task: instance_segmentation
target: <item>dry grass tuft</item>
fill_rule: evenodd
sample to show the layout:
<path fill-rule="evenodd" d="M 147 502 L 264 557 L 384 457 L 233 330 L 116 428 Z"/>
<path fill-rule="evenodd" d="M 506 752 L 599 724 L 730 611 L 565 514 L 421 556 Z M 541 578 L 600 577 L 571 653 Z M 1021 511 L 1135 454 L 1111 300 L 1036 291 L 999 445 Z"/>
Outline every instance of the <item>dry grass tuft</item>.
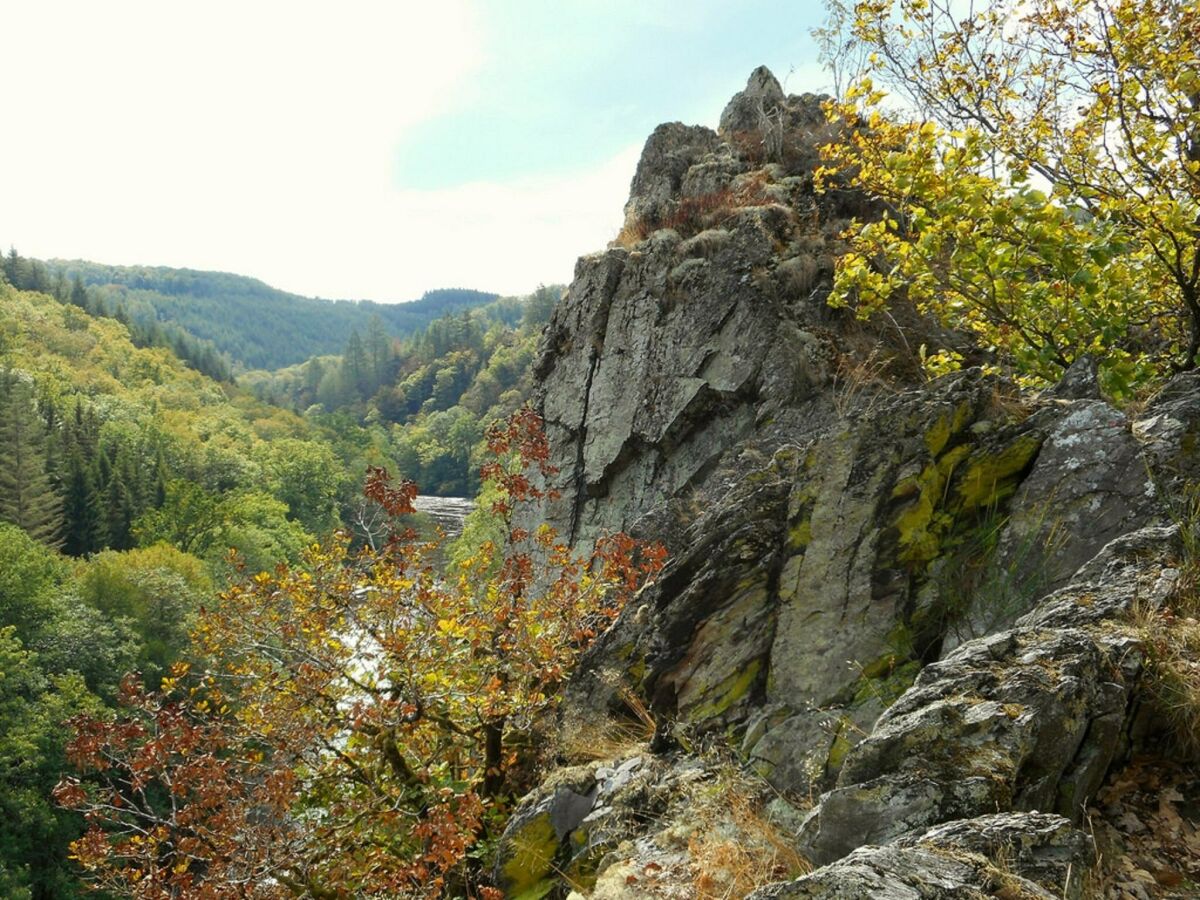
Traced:
<path fill-rule="evenodd" d="M 897 388 L 886 379 L 887 372 L 893 361 L 881 352 L 879 347 L 873 347 L 864 357 L 853 354 L 844 354 L 839 358 L 834 376 L 832 397 L 835 408 L 840 416 L 845 417 L 864 396 L 871 396 L 862 414 L 867 415 L 881 397 L 897 393 Z"/>
<path fill-rule="evenodd" d="M 568 761 L 574 764 L 624 757 L 649 744 L 655 734 L 657 722 L 642 698 L 626 685 L 620 685 L 617 689 L 623 708 L 623 715 L 604 718 L 599 721 L 574 721 L 563 724 L 561 753 Z"/>
<path fill-rule="evenodd" d="M 1166 729 L 1175 754 L 1191 760 L 1200 760 L 1200 621 L 1193 615 L 1182 614 L 1170 608 L 1155 610 L 1139 608 L 1133 612 L 1133 628 L 1143 642 L 1147 653 L 1146 668 L 1142 684 L 1145 694 Z"/>
<path fill-rule="evenodd" d="M 627 250 L 632 249 L 650 236 L 655 229 L 650 222 L 643 218 L 630 218 L 624 224 L 612 244 Z"/>
<path fill-rule="evenodd" d="M 1142 604 L 1135 605 L 1131 613 L 1131 626 L 1145 647 L 1146 665 L 1141 688 L 1165 728 L 1175 755 L 1190 760 L 1200 760 L 1200 488 L 1194 488 L 1175 498 L 1173 516 L 1181 531 L 1183 551 L 1179 565 L 1179 577 L 1169 603 L 1161 608 L 1149 608 Z"/>
<path fill-rule="evenodd" d="M 704 786 L 704 793 L 696 799 L 694 810 L 698 827 L 688 846 L 694 869 L 693 884 L 697 897 L 712 900 L 744 897 L 765 884 L 797 877 L 811 871 L 812 867 L 773 824 L 764 815 L 760 797 L 762 786 L 755 778 L 730 765 L 725 765 L 715 781 Z"/>
<path fill-rule="evenodd" d="M 765 181 L 761 178 L 749 178 L 737 188 L 728 187 L 700 195 L 684 197 L 673 203 L 663 215 L 627 219 L 613 243 L 629 250 L 659 229 L 672 229 L 685 239 L 710 229 L 719 228 L 727 223 L 743 208 L 761 205 L 772 202 L 764 190 Z"/>

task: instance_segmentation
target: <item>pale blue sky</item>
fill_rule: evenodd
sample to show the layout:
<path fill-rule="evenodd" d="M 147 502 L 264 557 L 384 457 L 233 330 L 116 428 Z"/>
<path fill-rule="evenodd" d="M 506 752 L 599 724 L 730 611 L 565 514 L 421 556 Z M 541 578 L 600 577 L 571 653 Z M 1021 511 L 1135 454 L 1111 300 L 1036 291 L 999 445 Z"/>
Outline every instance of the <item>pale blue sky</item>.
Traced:
<path fill-rule="evenodd" d="M 817 75 L 809 29 L 820 21 L 820 5 L 774 0 L 699 0 L 692 2 L 514 0 L 479 4 L 489 45 L 474 88 L 460 106 L 421 124 L 408 134 L 397 155 L 397 176 L 403 186 L 438 187 L 474 179 L 502 179 L 524 174 L 551 174 L 598 163 L 645 137 L 659 122 L 670 120 L 714 124 L 725 102 L 756 65 L 767 64 L 796 91 Z"/>
<path fill-rule="evenodd" d="M 0 57 L 6 121 L 20 125 L 0 143 L 0 242 L 37 257 L 81 257 L 109 263 L 185 266 L 239 272 L 308 295 L 404 300 L 441 285 L 525 293 L 541 281 L 568 281 L 577 255 L 598 250 L 615 234 L 640 146 L 656 124 L 670 119 L 715 125 L 722 107 L 757 64 L 768 64 L 792 93 L 824 87 L 808 32 L 823 17 L 820 4 L 779 0 L 559 0 L 439 0 L 345 0 L 336 4 L 288 0 L 213 0 L 189 5 L 150 0 L 17 0 L 4 6 L 5 51 Z"/>

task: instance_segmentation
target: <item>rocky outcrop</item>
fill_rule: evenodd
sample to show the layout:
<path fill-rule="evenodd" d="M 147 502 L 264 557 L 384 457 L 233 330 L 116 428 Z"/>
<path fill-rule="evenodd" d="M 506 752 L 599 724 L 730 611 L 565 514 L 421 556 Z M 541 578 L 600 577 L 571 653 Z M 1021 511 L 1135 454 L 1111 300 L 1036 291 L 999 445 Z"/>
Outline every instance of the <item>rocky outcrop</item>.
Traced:
<path fill-rule="evenodd" d="M 1179 533 L 1175 526 L 1143 529 L 1110 543 L 1063 588 L 1045 597 L 1010 629 L 965 643 L 942 660 L 927 665 L 846 757 L 835 785 L 803 816 L 780 798 L 766 812 L 816 869 L 812 874 L 756 892 L 754 897 L 986 897 L 1006 884 L 1020 896 L 1079 897 L 1096 852 L 1089 837 L 1076 828 L 1085 802 L 1095 795 L 1112 762 L 1127 750 L 1139 712 L 1135 692 L 1143 661 L 1142 646 L 1124 624 L 1131 609 L 1160 607 L 1176 588 Z M 660 759 L 643 751 L 627 760 L 566 770 L 526 801 L 503 838 L 499 872 L 513 894 L 569 871 L 573 880 L 609 886 L 596 896 L 637 897 L 618 888 L 625 878 L 650 871 L 664 884 L 689 885 L 703 868 L 696 855 L 699 833 L 720 829 L 697 812 L 694 786 L 714 779 L 708 764 L 682 751 Z M 750 841 L 743 822 L 721 824 L 728 839 Z"/>
<path fill-rule="evenodd" d="M 997 866 L 997 852 L 991 856 L 956 846 L 932 842 L 907 846 L 866 847 L 797 881 L 764 887 L 749 895 L 754 900 L 791 900 L 795 898 L 826 898 L 830 900 L 981 900 L 998 897 L 1018 897 L 1024 900 L 1062 900 L 1061 882 L 1053 882 L 1050 890 L 1019 872 Z M 1094 855 L 1089 848 L 1082 856 L 1076 856 L 1080 833 L 1069 832 L 1065 845 L 1035 845 L 1034 854 L 1044 848 L 1053 853 L 1068 853 L 1075 862 Z M 1036 833 L 1037 823 L 1018 819 L 1012 823 L 1024 839 Z"/>
<path fill-rule="evenodd" d="M 688 849 L 663 838 L 675 816 L 671 773 L 698 764 L 688 749 L 718 733 L 784 797 L 817 799 L 808 816 L 783 815 L 797 847 L 823 868 L 766 896 L 982 897 L 1009 876 L 1031 897 L 1071 889 L 1057 860 L 1082 872 L 1091 849 L 1070 825 L 1129 743 L 1141 669 L 1140 645 L 1117 626 L 1133 604 L 1160 604 L 1174 586 L 1172 506 L 1199 472 L 1200 376 L 1181 375 L 1132 419 L 1101 397 L 1092 363 L 1082 359 L 1056 388 L 1034 397 L 975 369 L 928 383 L 907 377 L 903 329 L 871 334 L 824 306 L 837 239 L 847 215 L 871 213 L 859 197 L 811 192 L 817 143 L 828 139 L 816 98 L 786 96 L 770 72 L 758 69 L 722 116 L 720 132 L 669 124 L 652 135 L 634 178 L 623 237 L 605 252 L 583 258 L 542 339 L 537 397 L 558 471 L 540 515 L 579 547 L 615 529 L 663 541 L 672 556 L 667 568 L 589 653 L 565 692 L 563 728 L 622 714 L 622 686 L 642 696 L 661 725 L 652 750 L 639 749 L 639 797 L 656 796 L 651 813 L 614 817 L 595 767 L 569 790 L 535 793 L 512 828 L 536 830 L 548 855 L 530 886 L 586 859 L 609 896 L 620 896 L 617 865 L 688 871 Z M 1025 850 L 1024 867 L 998 868 L 991 838 L 1003 831 Z M 513 833 L 504 851 L 531 843 Z"/>
<path fill-rule="evenodd" d="M 1113 543 L 1066 588 L 1049 596 L 1013 628 L 966 643 L 945 658 L 924 668 L 911 688 L 879 718 L 871 733 L 849 753 L 834 789 L 822 797 L 800 830 L 801 847 L 815 863 L 834 861 L 862 844 L 883 844 L 913 830 L 954 819 L 972 818 L 996 809 L 1055 812 L 1077 821 L 1086 800 L 1094 796 L 1111 764 L 1123 748 L 1143 655 L 1137 640 L 1111 625 L 1135 604 L 1153 608 L 1170 596 L 1176 574 L 1171 562 L 1178 552 L 1173 529 L 1152 529 Z"/>

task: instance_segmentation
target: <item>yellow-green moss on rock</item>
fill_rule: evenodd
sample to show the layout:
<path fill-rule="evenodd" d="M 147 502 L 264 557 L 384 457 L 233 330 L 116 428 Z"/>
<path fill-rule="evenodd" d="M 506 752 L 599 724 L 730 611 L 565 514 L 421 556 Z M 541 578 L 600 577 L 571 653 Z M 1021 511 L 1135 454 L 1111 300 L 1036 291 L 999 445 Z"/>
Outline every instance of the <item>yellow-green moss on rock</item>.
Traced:
<path fill-rule="evenodd" d="M 877 700 L 886 708 L 895 702 L 914 683 L 922 665 L 916 660 L 902 661 L 893 654 L 889 654 L 877 661 L 877 664 L 863 669 L 863 673 L 857 684 L 851 705 L 855 707 Z"/>
<path fill-rule="evenodd" d="M 931 455 L 935 457 L 942 452 L 952 437 L 964 429 L 973 416 L 975 406 L 967 400 L 957 406 L 953 412 L 939 416 L 931 428 L 926 432 L 925 441 Z"/>
<path fill-rule="evenodd" d="M 956 484 L 956 506 L 963 511 L 989 507 L 1006 498 L 1016 490 L 1017 484 L 1015 476 L 1024 470 L 1040 449 L 1041 440 L 1037 435 L 1029 434 L 1020 437 L 996 453 L 971 457 Z"/>
<path fill-rule="evenodd" d="M 964 445 L 954 448 L 926 467 L 916 476 L 899 482 L 893 490 L 892 497 L 901 497 L 916 492 L 916 499 L 900 512 L 894 522 L 898 535 L 897 543 L 899 561 L 912 564 L 926 563 L 939 555 L 942 534 L 953 525 L 953 516 L 943 511 L 947 485 L 957 466 L 969 453 L 969 448 Z"/>
<path fill-rule="evenodd" d="M 828 753 L 826 764 L 826 770 L 830 773 L 835 773 L 840 770 L 843 763 L 855 744 L 848 736 L 849 728 L 853 726 L 847 719 L 843 718 L 840 723 Z"/>
<path fill-rule="evenodd" d="M 519 900 L 539 900 L 553 889 L 556 880 L 549 877 L 553 871 L 553 861 L 559 850 L 559 841 L 549 813 L 543 812 L 530 819 L 511 839 L 513 850 L 511 857 L 500 866 L 507 896 Z"/>
<path fill-rule="evenodd" d="M 709 693 L 710 697 L 687 712 L 687 717 L 693 721 L 701 721 L 721 715 L 747 694 L 755 682 L 762 668 L 763 660 L 759 658 L 753 660 L 742 671 L 733 673 L 713 688 Z"/>
<path fill-rule="evenodd" d="M 795 552 L 802 551 L 812 541 L 812 534 L 811 519 L 806 518 L 792 526 L 789 531 L 788 540 L 788 550 Z"/>

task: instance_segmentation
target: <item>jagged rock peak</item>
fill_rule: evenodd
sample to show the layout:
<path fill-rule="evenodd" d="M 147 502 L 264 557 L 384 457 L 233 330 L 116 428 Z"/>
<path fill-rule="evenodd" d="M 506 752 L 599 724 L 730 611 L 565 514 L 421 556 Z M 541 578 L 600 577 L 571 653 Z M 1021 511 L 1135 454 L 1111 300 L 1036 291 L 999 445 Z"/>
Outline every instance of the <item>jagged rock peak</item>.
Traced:
<path fill-rule="evenodd" d="M 726 106 L 720 118 L 719 131 L 722 135 L 733 133 L 762 129 L 772 115 L 776 114 L 785 100 L 785 95 L 779 81 L 766 66 L 760 66 L 751 73 L 745 89 L 734 96 Z"/>
<path fill-rule="evenodd" d="M 719 218 L 721 209 L 769 203 L 792 205 L 811 185 L 811 172 L 820 160 L 819 146 L 837 138 L 835 130 L 827 123 L 822 104 L 826 97 L 810 94 L 786 95 L 777 78 L 763 65 L 752 72 L 745 88 L 731 99 L 722 113 L 718 130 L 676 122 L 659 125 L 647 140 L 631 185 L 621 246 L 632 244 L 663 228 L 690 230 L 701 219 Z"/>
<path fill-rule="evenodd" d="M 814 191 L 818 148 L 840 136 L 822 117 L 820 98 L 787 96 L 769 71 L 759 68 L 722 116 L 721 131 L 671 122 L 651 134 L 636 173 L 623 234 L 606 251 L 585 257 L 541 338 L 534 396 L 551 448 L 546 500 L 522 527 L 548 523 L 578 549 L 615 530 L 664 542 L 669 565 L 589 651 L 564 691 L 559 724 L 575 743 L 597 725 L 628 719 L 626 696 L 639 697 L 657 724 L 653 741 L 601 766 L 582 757 L 527 798 L 501 842 L 502 880 L 512 892 L 565 888 L 555 871 L 597 879 L 594 898 L 647 897 L 643 877 L 689 872 L 696 816 L 688 786 L 713 774 L 692 749 L 721 734 L 779 796 L 768 811 L 794 849 L 824 868 L 755 897 L 990 897 L 1001 880 L 1019 878 L 1023 896 L 1078 897 L 1095 849 L 1075 825 L 1109 773 L 1157 729 L 1139 698 L 1146 647 L 1126 626 L 1130 609 L 1158 610 L 1178 584 L 1179 537 L 1167 503 L 1200 478 L 1200 374 L 1181 375 L 1144 406 L 1121 411 L 1097 395 L 1093 364 L 1084 359 L 1040 398 L 975 368 L 929 383 L 915 376 L 912 338 L 929 326 L 913 314 L 872 332 L 826 302 L 846 226 L 879 210 L 852 190 Z M 990 847 L 1019 845 L 1012 878 L 988 862 Z M 739 128 L 770 109 L 765 131 Z M 808 814 L 786 798 L 814 799 Z"/>

